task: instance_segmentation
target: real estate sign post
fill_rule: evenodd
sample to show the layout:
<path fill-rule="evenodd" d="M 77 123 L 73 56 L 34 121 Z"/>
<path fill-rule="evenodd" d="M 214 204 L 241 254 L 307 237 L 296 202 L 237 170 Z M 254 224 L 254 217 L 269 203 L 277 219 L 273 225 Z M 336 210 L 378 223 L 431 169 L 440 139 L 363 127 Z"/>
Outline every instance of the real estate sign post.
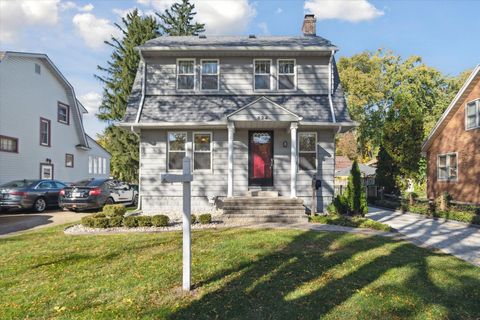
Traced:
<path fill-rule="evenodd" d="M 186 156 L 183 160 L 183 175 L 163 174 L 161 176 L 162 183 L 169 183 L 182 182 L 183 186 L 183 287 L 182 285 L 184 291 L 190 291 L 191 287 L 191 182 L 193 179 L 190 168 L 190 158 Z"/>

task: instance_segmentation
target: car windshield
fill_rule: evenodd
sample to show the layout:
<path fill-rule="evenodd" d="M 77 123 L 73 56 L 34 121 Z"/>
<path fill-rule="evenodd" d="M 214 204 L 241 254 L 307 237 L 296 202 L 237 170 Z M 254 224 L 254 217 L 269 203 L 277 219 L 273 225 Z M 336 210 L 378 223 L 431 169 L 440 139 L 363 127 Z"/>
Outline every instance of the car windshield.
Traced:
<path fill-rule="evenodd" d="M 15 180 L 17 181 L 12 181 L 7 183 L 0 186 L 2 188 L 22 188 L 27 187 L 34 183 L 36 181 L 32 180 Z"/>
<path fill-rule="evenodd" d="M 100 186 L 105 180 L 101 179 L 96 179 L 92 180 L 85 180 L 79 181 L 73 184 L 73 186 L 80 186 L 78 187 L 87 186 L 92 186 L 92 187 L 96 186 Z"/>

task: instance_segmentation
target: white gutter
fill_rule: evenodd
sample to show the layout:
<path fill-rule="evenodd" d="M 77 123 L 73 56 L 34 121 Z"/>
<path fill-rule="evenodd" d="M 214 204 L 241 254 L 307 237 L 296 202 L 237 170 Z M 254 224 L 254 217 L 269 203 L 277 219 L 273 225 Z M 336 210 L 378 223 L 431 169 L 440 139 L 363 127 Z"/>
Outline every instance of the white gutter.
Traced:
<path fill-rule="evenodd" d="M 139 123 L 140 117 L 143 110 L 144 100 L 145 100 L 146 84 L 146 72 L 147 66 L 146 68 L 146 63 L 142 55 L 142 51 L 139 51 L 140 56 L 141 60 L 143 63 L 142 77 L 141 86 L 141 98 L 138 109 L 136 118 L 135 123 Z"/>
<path fill-rule="evenodd" d="M 336 123 L 336 119 L 334 110 L 333 105 L 332 97 L 333 77 L 333 59 L 335 51 L 333 50 L 332 49 L 331 54 L 329 60 L 329 69 L 328 88 L 328 95 L 330 110 L 332 115 L 332 119 L 333 123 Z"/>

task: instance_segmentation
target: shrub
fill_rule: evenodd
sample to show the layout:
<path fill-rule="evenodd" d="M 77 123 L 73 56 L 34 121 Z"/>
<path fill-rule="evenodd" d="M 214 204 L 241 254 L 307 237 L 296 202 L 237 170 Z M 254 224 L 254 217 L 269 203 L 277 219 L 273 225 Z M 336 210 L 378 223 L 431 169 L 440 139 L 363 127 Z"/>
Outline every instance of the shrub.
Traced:
<path fill-rule="evenodd" d="M 203 214 L 199 215 L 198 219 L 201 224 L 208 224 L 212 222 L 212 219 L 211 214 Z"/>
<path fill-rule="evenodd" d="M 337 209 L 335 206 L 335 205 L 333 202 L 331 203 L 327 206 L 326 210 L 328 213 L 329 214 L 333 215 L 338 214 Z"/>
<path fill-rule="evenodd" d="M 151 222 L 153 226 L 158 227 L 164 227 L 168 225 L 169 221 L 169 217 L 165 215 L 153 215 L 155 216 L 151 217 Z"/>
<path fill-rule="evenodd" d="M 93 228 L 94 228 L 94 221 L 96 219 L 92 216 L 86 216 L 81 218 L 81 224 L 86 227 Z"/>
<path fill-rule="evenodd" d="M 112 227 L 122 227 L 123 223 L 123 217 L 119 216 L 114 216 L 109 219 L 109 226 Z"/>
<path fill-rule="evenodd" d="M 191 224 L 195 224 L 197 221 L 198 220 L 196 215 L 192 214 L 191 217 Z"/>
<path fill-rule="evenodd" d="M 104 218 L 107 216 L 102 212 L 98 213 L 97 213 L 92 216 L 95 218 Z"/>
<path fill-rule="evenodd" d="M 333 203 L 337 214 L 348 214 L 349 210 L 348 202 L 345 196 L 341 195 L 339 195 L 334 199 Z"/>
<path fill-rule="evenodd" d="M 368 218 L 360 217 L 355 217 L 349 218 L 351 217 L 341 216 L 320 215 L 316 216 L 310 217 L 310 222 L 317 223 L 336 225 L 348 227 L 359 228 L 366 228 L 383 231 L 391 231 L 390 226 L 373 220 Z"/>
<path fill-rule="evenodd" d="M 152 226 L 152 218 L 149 216 L 139 216 L 138 218 L 137 216 L 138 226 L 141 227 L 148 227 Z"/>
<path fill-rule="evenodd" d="M 107 218 L 94 218 L 94 227 L 97 228 L 102 228 L 100 229 L 108 228 L 109 226 L 109 219 Z"/>
<path fill-rule="evenodd" d="M 359 215 L 364 216 L 368 211 L 365 190 L 362 181 L 361 173 L 357 161 L 355 160 L 352 165 L 348 182 L 345 193 L 345 197 L 347 201 L 348 207 L 348 213 L 354 215 Z"/>
<path fill-rule="evenodd" d="M 119 216 L 123 217 L 124 216 L 126 212 L 126 208 L 124 205 L 120 204 L 113 204 L 111 205 L 105 205 L 103 208 L 103 212 L 105 215 L 106 216 L 111 217 L 115 216 Z"/>
<path fill-rule="evenodd" d="M 123 219 L 123 226 L 127 227 L 128 228 L 133 228 L 138 226 L 138 217 L 134 216 L 129 216 L 124 218 Z"/>

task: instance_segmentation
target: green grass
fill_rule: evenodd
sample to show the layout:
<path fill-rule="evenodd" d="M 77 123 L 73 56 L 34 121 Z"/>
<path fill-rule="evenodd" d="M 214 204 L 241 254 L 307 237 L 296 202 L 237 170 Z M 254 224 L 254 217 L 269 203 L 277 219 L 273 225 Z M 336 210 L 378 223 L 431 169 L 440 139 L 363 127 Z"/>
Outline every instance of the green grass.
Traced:
<path fill-rule="evenodd" d="M 181 233 L 137 234 L 82 236 L 65 236 L 60 226 L 0 240 L 0 319 L 213 319 L 355 319 L 474 319 L 480 315 L 480 269 L 451 256 L 416 247 L 404 241 L 353 234 L 308 232 L 291 230 L 230 229 L 197 231 L 193 232 L 193 283 L 196 287 L 193 294 L 183 294 L 179 288 L 181 284 Z"/>
<path fill-rule="evenodd" d="M 320 223 L 324 224 L 337 225 L 349 227 L 360 228 L 366 228 L 378 230 L 383 231 L 392 231 L 391 227 L 386 224 L 381 223 L 368 218 L 360 217 L 353 217 L 351 218 L 339 215 L 319 215 L 317 216 L 310 217 L 310 221 L 314 223 Z"/>

